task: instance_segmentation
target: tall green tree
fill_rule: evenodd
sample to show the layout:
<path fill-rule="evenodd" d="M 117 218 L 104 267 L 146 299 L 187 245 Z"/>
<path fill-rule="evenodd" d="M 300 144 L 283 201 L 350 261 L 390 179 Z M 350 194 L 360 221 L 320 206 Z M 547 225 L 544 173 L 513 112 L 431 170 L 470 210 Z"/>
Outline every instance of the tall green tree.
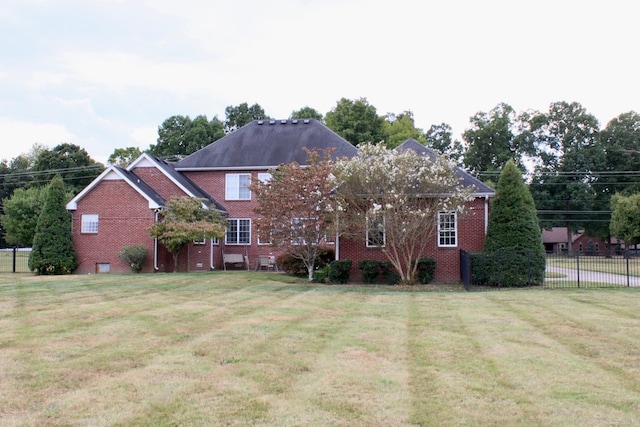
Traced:
<path fill-rule="evenodd" d="M 31 246 L 36 232 L 36 228 L 40 214 L 42 210 L 47 192 L 46 187 L 17 188 L 10 197 L 3 200 L 3 213 L 0 217 L 0 221 L 5 235 L 6 242 L 14 245 Z"/>
<path fill-rule="evenodd" d="M 366 98 L 361 98 L 354 101 L 343 97 L 332 110 L 328 112 L 325 116 L 326 125 L 332 130 L 349 142 L 355 146 L 363 142 L 378 143 L 384 140 L 386 136 L 385 131 L 385 121 L 384 117 L 378 115 L 375 107 L 369 104 Z"/>
<path fill-rule="evenodd" d="M 206 199 L 194 198 L 186 197 L 174 197 L 167 201 L 165 208 L 162 213 L 162 220 L 154 224 L 149 230 L 151 237 L 157 239 L 172 254 L 174 261 L 174 272 L 178 272 L 179 256 L 180 252 L 187 244 L 207 238 L 221 238 L 225 235 L 226 222 L 217 210 L 205 207 Z"/>
<path fill-rule="evenodd" d="M 31 270 L 40 275 L 49 275 L 70 274 L 77 267 L 76 254 L 73 244 L 71 226 L 71 215 L 66 209 L 65 187 L 62 179 L 59 175 L 54 178 L 46 189 L 45 201 L 38 219 L 32 249 L 29 256 L 28 265 Z"/>
<path fill-rule="evenodd" d="M 514 160 L 517 166 L 523 168 L 523 151 L 518 145 L 519 140 L 514 132 L 517 116 L 513 108 L 508 104 L 500 103 L 488 113 L 478 112 L 470 119 L 471 127 L 464 132 L 463 136 L 468 148 L 463 159 L 463 163 L 468 170 L 476 174 L 484 181 L 495 179 L 508 160 Z"/>
<path fill-rule="evenodd" d="M 324 118 L 322 114 L 313 108 L 308 106 L 306 106 L 298 110 L 293 111 L 290 116 L 291 119 L 315 119 L 323 122 Z"/>
<path fill-rule="evenodd" d="M 422 129 L 416 128 L 412 111 L 404 111 L 403 113 L 396 115 L 391 113 L 387 115 L 385 122 L 385 140 L 388 148 L 394 148 L 398 146 L 408 139 L 411 138 L 423 144 L 426 142 L 424 133 Z"/>
<path fill-rule="evenodd" d="M 109 157 L 107 161 L 108 164 L 119 166 L 125 168 L 143 153 L 138 147 L 127 147 L 125 148 L 116 148 L 112 154 Z"/>
<path fill-rule="evenodd" d="M 237 106 L 227 106 L 225 110 L 226 119 L 224 123 L 224 129 L 226 133 L 232 132 L 254 120 L 269 120 L 270 118 L 265 112 L 263 108 L 257 103 L 251 106 L 246 103 L 242 103 Z"/>
<path fill-rule="evenodd" d="M 453 139 L 451 126 L 445 123 L 442 123 L 438 125 L 432 125 L 426 133 L 425 138 L 427 147 L 431 148 L 440 153 L 447 156 L 458 165 L 462 165 L 462 161 L 464 153 L 464 148 L 461 142 Z"/>
<path fill-rule="evenodd" d="M 534 201 L 532 196 L 523 179 L 520 171 L 513 160 L 508 160 L 500 174 L 495 196 L 492 201 L 484 247 L 484 251 L 506 251 L 500 271 L 500 284 L 508 286 L 518 286 L 530 283 L 542 284 L 544 280 L 546 259 Z"/>
<path fill-rule="evenodd" d="M 62 143 L 49 150 L 39 152 L 32 169 L 39 182 L 49 182 L 57 175 L 61 176 L 68 190 L 76 193 L 80 191 L 96 178 L 104 169 L 104 165 L 93 160 L 84 149 L 74 144 L 66 143 Z"/>
<path fill-rule="evenodd" d="M 604 129 L 599 132 L 596 149 L 604 153 L 604 162 L 599 174 L 594 178 L 593 187 L 595 195 L 592 210 L 607 212 L 610 208 L 612 195 L 619 193 L 627 196 L 640 192 L 640 184 L 638 184 L 638 174 L 640 170 L 640 114 L 631 111 L 621 114 L 610 121 Z M 610 236 L 609 217 L 605 214 L 599 214 L 597 220 L 584 224 L 587 234 L 597 236 L 606 241 Z"/>
<path fill-rule="evenodd" d="M 611 200 L 612 215 L 610 225 L 612 235 L 622 240 L 628 245 L 636 245 L 640 243 L 640 193 L 627 196 L 619 194 L 614 195 Z"/>
<path fill-rule="evenodd" d="M 189 155 L 214 142 L 224 136 L 224 124 L 215 116 L 209 121 L 205 115 L 199 115 L 192 120 L 189 116 L 183 116 L 177 115 L 166 119 L 158 129 L 158 135 L 157 144 L 150 146 L 148 153 L 156 156 L 171 159 Z"/>
<path fill-rule="evenodd" d="M 595 178 L 592 172 L 602 170 L 605 153 L 597 147 L 599 128 L 598 120 L 578 103 L 558 102 L 551 104 L 548 112 L 532 114 L 529 121 L 530 128 L 527 132 L 527 137 L 535 147 L 537 155 L 537 161 L 530 186 L 537 208 L 542 211 L 541 219 L 544 226 L 561 225 L 567 227 L 567 241 L 569 250 L 572 250 L 570 232 L 584 228 L 591 218 L 589 213 L 580 214 L 581 211 L 591 211 L 595 197 L 593 184 Z"/>

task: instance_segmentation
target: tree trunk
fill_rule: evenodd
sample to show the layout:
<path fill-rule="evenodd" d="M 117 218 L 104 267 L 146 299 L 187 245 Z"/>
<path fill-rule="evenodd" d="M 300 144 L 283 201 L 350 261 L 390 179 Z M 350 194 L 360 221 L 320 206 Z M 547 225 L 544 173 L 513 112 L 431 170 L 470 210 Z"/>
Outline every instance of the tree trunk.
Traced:
<path fill-rule="evenodd" d="M 173 258 L 174 262 L 173 272 L 175 273 L 179 272 L 178 271 L 179 252 L 175 253 L 172 253 Z"/>
<path fill-rule="evenodd" d="M 310 263 L 307 268 L 308 268 L 308 281 L 309 283 L 313 282 L 313 281 L 314 264 Z"/>

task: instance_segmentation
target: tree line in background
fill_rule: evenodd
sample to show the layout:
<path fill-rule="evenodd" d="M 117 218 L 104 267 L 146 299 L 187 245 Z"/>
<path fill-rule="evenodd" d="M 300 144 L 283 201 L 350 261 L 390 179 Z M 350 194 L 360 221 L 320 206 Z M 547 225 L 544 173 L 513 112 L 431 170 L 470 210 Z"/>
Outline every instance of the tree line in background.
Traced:
<path fill-rule="evenodd" d="M 542 226 L 565 225 L 570 230 L 584 229 L 587 233 L 607 240 L 610 236 L 611 196 L 627 197 L 640 192 L 640 115 L 632 111 L 620 114 L 601 129 L 597 119 L 578 103 L 559 102 L 551 103 L 547 112 L 527 111 L 517 113 L 509 104 L 501 103 L 488 112 L 478 112 L 470 118 L 470 126 L 462 133 L 462 141 L 454 138 L 451 127 L 445 123 L 432 125 L 426 132 L 416 126 L 411 110 L 383 115 L 364 98 L 353 100 L 343 98 L 325 115 L 308 106 L 292 112 L 289 119 L 311 118 L 320 120 L 328 127 L 356 146 L 364 142 L 382 143 L 391 149 L 408 138 L 412 138 L 444 155 L 485 182 L 494 183 L 502 167 L 511 159 L 525 175 L 537 209 Z M 50 150 L 36 143 L 30 152 L 0 163 L 0 197 L 5 215 L 12 204 L 31 204 L 36 209 L 43 204 L 37 190 L 48 183 L 56 172 L 62 176 L 67 194 L 76 194 L 104 169 L 103 165 L 92 160 L 83 148 L 64 142 Z M 272 119 L 259 104 L 242 104 L 225 108 L 225 121 L 215 116 L 210 120 L 205 116 L 172 116 L 159 125 L 157 141 L 144 151 L 165 159 L 174 160 L 191 154 L 254 120 Z M 138 147 L 124 147 L 114 150 L 107 163 L 125 166 L 143 152 Z M 27 239 L 21 238 L 8 243 L 28 244 Z"/>

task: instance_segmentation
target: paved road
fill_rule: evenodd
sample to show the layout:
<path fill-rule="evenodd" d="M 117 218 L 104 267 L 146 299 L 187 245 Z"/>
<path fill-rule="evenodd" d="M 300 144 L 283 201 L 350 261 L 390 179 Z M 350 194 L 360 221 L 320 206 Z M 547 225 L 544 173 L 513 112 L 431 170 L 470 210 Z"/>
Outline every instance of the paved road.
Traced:
<path fill-rule="evenodd" d="M 608 273 L 604 273 L 582 270 L 580 270 L 580 277 L 579 275 L 580 282 L 597 282 L 614 284 L 622 286 L 640 286 L 640 277 L 631 276 L 627 279 L 626 275 Z M 549 272 L 564 274 L 567 277 L 557 278 L 548 278 L 545 280 L 551 280 L 556 281 L 560 280 L 577 281 L 578 277 L 577 270 L 575 269 L 560 267 L 547 266 L 546 270 Z"/>

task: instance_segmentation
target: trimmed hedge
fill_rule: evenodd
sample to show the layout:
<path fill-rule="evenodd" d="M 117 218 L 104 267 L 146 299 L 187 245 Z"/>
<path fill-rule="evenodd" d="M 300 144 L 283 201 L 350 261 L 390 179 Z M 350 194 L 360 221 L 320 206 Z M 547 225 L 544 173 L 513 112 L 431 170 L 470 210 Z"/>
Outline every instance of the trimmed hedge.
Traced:
<path fill-rule="evenodd" d="M 478 286 L 493 286 L 516 287 L 536 285 L 542 284 L 545 278 L 544 275 L 546 262 L 546 258 L 537 251 L 494 251 L 470 254 L 471 272 L 472 284 Z"/>
<path fill-rule="evenodd" d="M 336 260 L 332 262 L 328 265 L 328 269 L 327 278 L 331 283 L 338 283 L 342 284 L 347 283 L 349 279 L 352 262 L 350 259 L 345 259 L 343 260 Z"/>
<path fill-rule="evenodd" d="M 436 266 L 437 264 L 435 259 L 425 257 L 413 261 L 418 263 L 417 270 L 416 274 L 418 283 L 425 284 L 430 283 L 433 279 L 435 275 Z"/>
<path fill-rule="evenodd" d="M 374 260 L 365 259 L 358 262 L 358 267 L 361 273 L 361 277 L 363 282 L 369 284 L 376 283 L 382 267 L 380 261 Z"/>

